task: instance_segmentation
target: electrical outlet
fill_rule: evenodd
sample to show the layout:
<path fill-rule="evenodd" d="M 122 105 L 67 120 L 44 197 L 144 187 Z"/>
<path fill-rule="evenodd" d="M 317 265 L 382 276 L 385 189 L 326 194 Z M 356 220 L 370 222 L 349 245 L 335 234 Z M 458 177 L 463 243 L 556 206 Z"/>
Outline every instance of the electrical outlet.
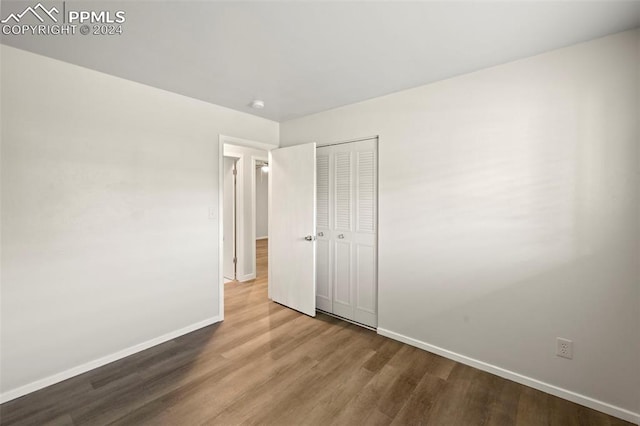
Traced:
<path fill-rule="evenodd" d="M 566 339 L 557 337 L 556 354 L 557 356 L 569 359 L 573 359 L 573 341 Z"/>

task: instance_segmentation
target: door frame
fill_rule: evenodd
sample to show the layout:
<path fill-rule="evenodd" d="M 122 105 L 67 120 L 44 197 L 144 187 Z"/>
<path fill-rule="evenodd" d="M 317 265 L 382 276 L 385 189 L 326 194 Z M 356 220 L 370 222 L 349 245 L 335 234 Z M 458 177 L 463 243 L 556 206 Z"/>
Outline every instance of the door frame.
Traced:
<path fill-rule="evenodd" d="M 224 145 L 227 144 L 268 151 L 279 148 L 278 146 L 257 141 L 245 139 L 219 134 L 218 141 L 218 241 L 218 281 L 219 313 L 220 322 L 224 320 L 224 274 L 223 270 L 224 260 L 223 225 L 223 217 L 224 207 L 223 203 L 224 187 Z M 253 236 L 253 240 L 255 240 L 255 218 L 248 232 Z M 255 193 L 255 177 L 252 183 L 252 193 Z M 255 265 L 256 261 L 254 248 L 253 252 L 253 264 Z M 214 211 L 210 211 L 210 217 L 214 216 Z M 255 209 L 255 195 L 252 204 Z M 251 166 L 255 164 L 253 160 L 250 160 Z M 237 250 L 241 246 L 237 244 Z M 236 202 L 237 207 L 240 204 Z"/>
<path fill-rule="evenodd" d="M 224 158 L 231 158 L 235 160 L 233 168 L 235 171 L 234 175 L 233 196 L 233 236 L 232 240 L 233 248 L 233 255 L 236 260 L 234 263 L 233 281 L 237 279 L 238 263 L 237 264 L 238 241 L 238 231 L 237 214 L 239 207 L 239 203 L 237 179 L 238 170 L 242 170 L 240 167 L 240 160 L 242 159 L 234 154 L 223 156 L 222 163 L 224 167 Z M 224 169 L 222 182 L 223 186 L 223 192 L 220 199 L 222 204 L 224 202 Z M 224 238 L 223 241 L 222 247 L 223 253 L 223 263 L 222 272 L 224 281 Z M 220 217 L 223 224 L 223 231 L 224 229 L 224 208 Z M 220 235 L 224 237 L 224 231 Z"/>
<path fill-rule="evenodd" d="M 251 189 L 251 199 L 253 200 L 252 204 L 251 215 L 251 234 L 256 241 L 256 212 L 257 208 L 256 204 L 256 197 L 257 193 L 256 184 L 257 173 L 256 168 L 258 162 L 268 162 L 268 157 L 257 156 L 251 155 L 251 178 L 252 182 Z M 255 246 L 253 252 L 253 257 L 256 258 Z M 267 198 L 268 196 L 268 189 L 267 191 Z M 267 177 L 268 179 L 268 172 Z M 257 268 L 256 271 L 257 274 Z"/>

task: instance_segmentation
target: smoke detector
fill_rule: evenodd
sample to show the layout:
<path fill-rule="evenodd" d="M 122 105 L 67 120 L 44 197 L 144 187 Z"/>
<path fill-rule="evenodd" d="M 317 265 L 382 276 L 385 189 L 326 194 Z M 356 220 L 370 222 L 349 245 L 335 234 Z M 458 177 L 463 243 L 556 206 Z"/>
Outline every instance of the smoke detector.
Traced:
<path fill-rule="evenodd" d="M 252 108 L 257 109 L 263 109 L 265 105 L 264 101 L 260 100 L 253 100 L 250 105 Z"/>

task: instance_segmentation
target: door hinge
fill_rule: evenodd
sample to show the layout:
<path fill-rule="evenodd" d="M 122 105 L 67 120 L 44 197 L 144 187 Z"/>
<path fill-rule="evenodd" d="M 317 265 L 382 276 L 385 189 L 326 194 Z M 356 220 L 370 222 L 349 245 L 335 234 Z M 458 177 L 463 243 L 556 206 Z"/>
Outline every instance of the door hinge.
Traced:
<path fill-rule="evenodd" d="M 236 176 L 237 174 L 237 169 L 233 169 L 233 175 Z"/>
<path fill-rule="evenodd" d="M 237 257 L 234 257 L 233 259 L 233 263 L 236 264 L 237 264 Z"/>

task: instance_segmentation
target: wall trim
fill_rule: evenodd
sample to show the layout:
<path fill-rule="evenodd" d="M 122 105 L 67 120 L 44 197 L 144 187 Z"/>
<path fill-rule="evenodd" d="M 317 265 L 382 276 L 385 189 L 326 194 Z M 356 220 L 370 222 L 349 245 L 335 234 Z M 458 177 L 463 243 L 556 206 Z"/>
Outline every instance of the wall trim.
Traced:
<path fill-rule="evenodd" d="M 268 236 L 264 236 L 260 237 L 256 237 L 256 240 L 263 240 L 268 238 Z"/>
<path fill-rule="evenodd" d="M 334 145 L 339 145 L 347 143 L 359 142 L 374 139 L 379 139 L 379 135 L 374 135 L 372 136 L 356 138 L 338 141 L 326 142 L 320 142 L 316 143 L 316 147 L 320 147 Z"/>
<path fill-rule="evenodd" d="M 189 333 L 221 321 L 220 316 L 215 316 L 168 333 L 124 349 L 111 354 L 47 377 L 5 392 L 0 395 L 0 403 L 4 403 L 71 378 L 134 354 Z"/>
<path fill-rule="evenodd" d="M 256 272 L 244 275 L 238 275 L 235 279 L 239 282 L 244 282 L 252 280 L 256 278 Z"/>
<path fill-rule="evenodd" d="M 407 344 L 481 370 L 561 398 L 573 402 L 636 424 L 640 424 L 640 413 L 636 413 L 614 405 L 556 386 L 497 366 L 463 355 L 457 353 L 383 328 L 378 328 L 377 333 L 381 335 Z"/>

